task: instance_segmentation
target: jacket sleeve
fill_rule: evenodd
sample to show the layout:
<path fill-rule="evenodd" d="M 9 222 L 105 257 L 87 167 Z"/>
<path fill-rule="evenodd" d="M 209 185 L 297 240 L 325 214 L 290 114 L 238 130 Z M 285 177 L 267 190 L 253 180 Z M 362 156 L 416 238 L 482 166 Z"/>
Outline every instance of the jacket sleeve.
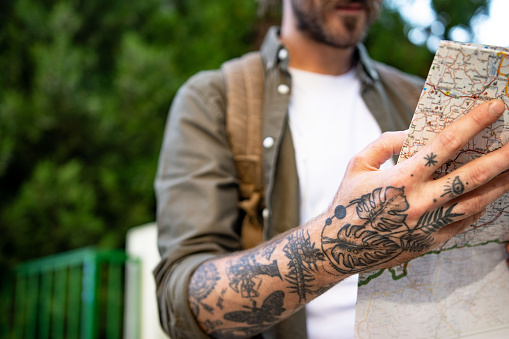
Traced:
<path fill-rule="evenodd" d="M 161 261 L 154 271 L 161 322 L 164 329 L 173 338 L 195 338 L 206 337 L 197 324 L 188 302 L 188 282 L 193 271 L 206 260 L 238 250 L 240 246 L 239 231 L 239 212 L 237 205 L 239 197 L 235 166 L 232 153 L 228 143 L 225 128 L 225 86 L 222 74 L 218 71 L 207 71 L 198 74 L 190 79 L 178 92 L 172 104 L 166 125 L 155 184 L 157 203 L 158 244 L 161 257 Z"/>

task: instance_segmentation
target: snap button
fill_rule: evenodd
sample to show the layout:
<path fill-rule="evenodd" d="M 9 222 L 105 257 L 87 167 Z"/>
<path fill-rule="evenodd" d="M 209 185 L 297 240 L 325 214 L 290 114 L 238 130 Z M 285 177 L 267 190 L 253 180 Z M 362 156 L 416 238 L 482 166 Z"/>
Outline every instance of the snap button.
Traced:
<path fill-rule="evenodd" d="M 280 94 L 288 94 L 290 90 L 289 86 L 285 84 L 282 84 L 278 85 L 277 89 Z"/>
<path fill-rule="evenodd" d="M 263 141 L 263 146 L 266 148 L 271 148 L 274 144 L 275 142 L 273 138 L 271 137 L 266 137 Z"/>
<path fill-rule="evenodd" d="M 285 60 L 288 56 L 288 51 L 284 48 L 283 48 L 279 50 L 278 54 L 278 58 L 281 60 Z"/>

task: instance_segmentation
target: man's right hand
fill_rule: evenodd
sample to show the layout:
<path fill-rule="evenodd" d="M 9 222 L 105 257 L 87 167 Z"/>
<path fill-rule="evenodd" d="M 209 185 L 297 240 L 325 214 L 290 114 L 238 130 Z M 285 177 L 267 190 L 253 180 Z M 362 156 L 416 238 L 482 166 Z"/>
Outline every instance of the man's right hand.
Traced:
<path fill-rule="evenodd" d="M 387 170 L 379 170 L 380 165 L 393 155 L 398 153 L 405 137 L 404 132 L 386 133 L 356 156 L 350 163 L 331 209 L 323 227 L 321 238 L 322 248 L 334 270 L 344 274 L 394 266 L 407 261 L 429 251 L 458 233 L 482 216 L 487 206 L 509 190 L 509 173 L 503 173 L 509 169 L 509 145 L 475 160 L 437 180 L 433 180 L 433 173 L 462 149 L 467 142 L 500 117 L 506 107 L 499 99 L 479 106 L 447 127 L 413 157 Z"/>

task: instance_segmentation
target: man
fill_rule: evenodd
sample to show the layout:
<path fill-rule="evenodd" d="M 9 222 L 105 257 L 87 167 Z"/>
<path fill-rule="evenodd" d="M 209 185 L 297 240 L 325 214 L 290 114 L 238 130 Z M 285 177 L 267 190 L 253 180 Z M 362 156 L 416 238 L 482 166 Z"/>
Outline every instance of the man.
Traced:
<path fill-rule="evenodd" d="M 356 273 L 394 266 L 423 254 L 462 230 L 482 215 L 485 207 L 509 189 L 508 146 L 477 160 L 438 180 L 432 180 L 431 174 L 472 137 L 502 114 L 505 107 L 499 100 L 482 105 L 448 128 L 413 158 L 386 170 L 379 167 L 399 153 L 406 132 L 380 133 L 407 128 L 421 89 L 420 81 L 369 59 L 360 43 L 369 25 L 378 15 L 381 0 L 350 1 L 300 0 L 283 0 L 283 19 L 281 29 L 269 31 L 261 51 L 266 73 L 263 132 L 265 185 L 264 235 L 267 241 L 252 250 L 240 250 L 239 227 L 242 216 L 238 209 L 238 183 L 224 125 L 226 101 L 223 75 L 217 71 L 205 72 L 194 77 L 179 91 L 170 113 L 157 176 L 159 243 L 162 260 L 155 272 L 162 325 L 173 338 L 232 337 L 322 338 L 353 337 Z M 442 195 L 452 174 L 464 187 L 456 196 Z M 441 209 L 443 216 L 430 222 L 419 222 Z M 366 147 L 366 142 L 380 135 L 378 139 Z"/>

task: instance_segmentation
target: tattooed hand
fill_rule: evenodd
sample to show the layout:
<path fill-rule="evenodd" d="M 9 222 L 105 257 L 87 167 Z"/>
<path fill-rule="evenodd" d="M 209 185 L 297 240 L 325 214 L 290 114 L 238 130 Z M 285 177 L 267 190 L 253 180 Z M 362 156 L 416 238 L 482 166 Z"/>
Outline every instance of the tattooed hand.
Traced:
<path fill-rule="evenodd" d="M 405 137 L 405 132 L 386 133 L 360 153 L 350 164 L 333 204 L 334 209 L 324 223 L 321 238 L 322 248 L 335 271 L 342 273 L 360 272 L 376 268 L 393 266 L 425 253 L 464 229 L 482 215 L 486 206 L 508 190 L 509 174 L 503 172 L 509 169 L 509 145 L 473 161 L 435 181 L 432 175 L 443 163 L 455 155 L 464 145 L 484 128 L 496 121 L 506 108 L 501 101 L 494 101 L 480 106 L 449 126 L 412 158 L 388 170 L 378 171 L 379 166 L 394 154 L 398 153 Z"/>
<path fill-rule="evenodd" d="M 205 262 L 194 273 L 189 284 L 189 303 L 198 322 L 206 333 L 214 337 L 240 337 L 253 336 L 293 313 L 308 302 L 348 276 L 356 273 L 393 266 L 410 260 L 432 249 L 461 231 L 482 215 L 487 205 L 509 190 L 509 145 L 475 160 L 437 180 L 433 180 L 433 174 L 439 166 L 458 152 L 470 139 L 499 118 L 505 108 L 502 102 L 494 101 L 479 106 L 449 126 L 412 158 L 386 170 L 379 169 L 384 162 L 399 152 L 406 136 L 404 132 L 385 133 L 350 161 L 348 168 L 331 207 L 321 216 L 258 247 Z"/>

